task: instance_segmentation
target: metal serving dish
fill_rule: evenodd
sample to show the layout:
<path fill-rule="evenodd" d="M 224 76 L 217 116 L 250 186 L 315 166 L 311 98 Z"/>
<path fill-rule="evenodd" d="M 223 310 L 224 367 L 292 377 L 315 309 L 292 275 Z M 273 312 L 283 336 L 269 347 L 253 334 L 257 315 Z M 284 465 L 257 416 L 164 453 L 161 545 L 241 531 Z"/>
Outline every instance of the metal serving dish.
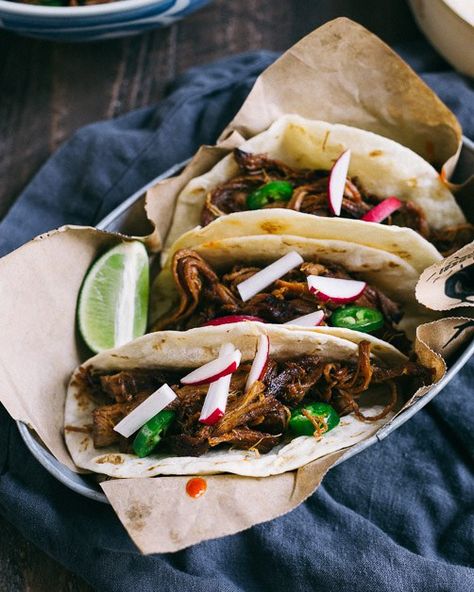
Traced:
<path fill-rule="evenodd" d="M 88 475 L 77 474 L 56 460 L 25 424 L 17 422 L 19 431 L 26 445 L 33 455 L 48 472 L 73 491 L 97 501 L 108 503 L 106 497 L 101 491 L 96 478 Z M 359 453 L 363 450 L 382 440 L 408 420 L 440 392 L 455 376 L 474 353 L 474 338 L 450 363 L 446 375 L 429 393 L 403 412 L 391 422 L 379 430 L 377 434 L 351 448 L 339 459 L 338 464 Z M 146 190 L 157 182 L 177 174 L 186 164 L 187 160 L 174 166 L 149 183 L 125 201 L 97 225 L 99 229 L 122 232 L 126 234 L 139 234 L 140 226 L 144 221 L 144 202 Z M 463 180 L 474 173 L 474 142 L 464 137 L 463 146 L 454 177 L 455 181 Z"/>

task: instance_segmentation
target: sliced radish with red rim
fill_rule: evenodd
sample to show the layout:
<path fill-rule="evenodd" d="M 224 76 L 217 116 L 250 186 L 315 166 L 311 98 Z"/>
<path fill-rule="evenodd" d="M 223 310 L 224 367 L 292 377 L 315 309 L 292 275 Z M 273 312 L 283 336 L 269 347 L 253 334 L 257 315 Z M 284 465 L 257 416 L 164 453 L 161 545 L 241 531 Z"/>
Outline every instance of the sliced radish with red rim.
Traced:
<path fill-rule="evenodd" d="M 200 415 L 199 421 L 206 425 L 212 425 L 216 423 L 222 418 L 225 413 L 231 380 L 231 374 L 230 374 L 212 383 L 209 387 Z M 224 357 L 235 352 L 235 347 L 230 343 L 222 345 L 218 356 Z"/>
<path fill-rule="evenodd" d="M 317 310 L 317 311 L 294 319 L 283 324 L 286 325 L 297 325 L 307 327 L 312 327 L 320 325 L 324 319 L 325 315 L 324 310 Z"/>
<path fill-rule="evenodd" d="M 225 413 L 230 386 L 231 378 L 231 374 L 211 384 L 209 387 L 201 412 L 199 419 L 200 422 L 207 425 L 212 425 L 218 421 Z"/>
<path fill-rule="evenodd" d="M 230 315 L 216 318 L 206 322 L 201 327 L 212 326 L 216 326 L 226 324 L 241 322 L 245 321 L 252 322 L 266 322 L 261 318 L 256 316 L 246 315 Z"/>
<path fill-rule="evenodd" d="M 402 207 L 403 202 L 395 197 L 390 197 L 385 199 L 363 215 L 361 219 L 365 221 L 370 222 L 380 223 L 388 217 L 393 213 Z"/>
<path fill-rule="evenodd" d="M 225 408 L 223 411 L 220 407 L 216 407 L 212 413 L 208 416 L 199 418 L 200 423 L 207 425 L 213 425 L 219 421 L 223 417 L 225 413 Z M 227 400 L 228 394 L 228 388 L 226 393 L 222 388 L 222 396 L 221 394 L 222 401 Z"/>
<path fill-rule="evenodd" d="M 233 373 L 239 367 L 241 358 L 241 352 L 238 350 L 234 350 L 231 354 L 221 355 L 216 359 L 194 370 L 181 379 L 181 384 L 192 385 L 199 385 L 208 384 L 216 381 L 223 377 Z"/>
<path fill-rule="evenodd" d="M 345 303 L 357 300 L 365 289 L 367 284 L 361 281 L 335 278 L 322 276 L 310 275 L 307 279 L 309 290 L 316 295 L 320 300 L 327 301 L 331 300 L 336 303 Z"/>
<path fill-rule="evenodd" d="M 340 216 L 342 204 L 345 188 L 351 155 L 351 150 L 349 149 L 340 155 L 334 164 L 329 174 L 328 183 L 328 203 L 330 211 L 336 216 Z"/>

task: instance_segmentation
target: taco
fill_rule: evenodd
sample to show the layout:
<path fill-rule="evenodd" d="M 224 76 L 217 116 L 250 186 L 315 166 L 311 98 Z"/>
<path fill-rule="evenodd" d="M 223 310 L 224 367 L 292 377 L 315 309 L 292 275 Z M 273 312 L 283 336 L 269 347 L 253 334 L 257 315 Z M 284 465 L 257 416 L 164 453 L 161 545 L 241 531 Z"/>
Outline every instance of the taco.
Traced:
<path fill-rule="evenodd" d="M 348 224 L 346 220 L 331 220 L 330 238 L 319 235 L 319 226 L 324 227 L 324 220 L 310 218 L 298 213 L 288 213 L 285 219 L 270 212 L 255 212 L 228 216 L 204 229 L 187 233 L 173 247 L 165 265 L 155 281 L 151 294 L 153 330 L 182 330 L 229 321 L 250 319 L 279 324 L 306 324 L 307 316 L 319 312 L 323 315 L 312 324 L 367 331 L 406 352 L 410 350 L 410 342 L 418 325 L 434 318 L 432 313 L 417 303 L 414 294 L 415 286 L 421 271 L 441 257 L 431 245 L 409 230 L 384 227 L 382 244 L 398 244 L 398 254 L 344 239 L 344 230 L 337 232 L 337 226 Z M 258 285 L 250 296 L 242 293 L 242 287 L 254 283 L 271 268 L 278 267 L 289 256 L 294 258 L 293 266 L 280 268 L 264 285 Z M 258 235 L 251 232 L 265 224 L 274 224 L 284 234 Z M 405 237 L 397 237 L 406 234 L 417 239 L 408 245 Z M 306 230 L 302 221 L 311 227 Z M 415 249 L 403 252 L 409 246 Z"/>
<path fill-rule="evenodd" d="M 243 323 L 182 332 L 160 332 L 149 334 L 119 348 L 98 354 L 75 371 L 68 388 L 65 409 L 65 441 L 77 467 L 116 477 L 144 477 L 225 472 L 262 477 L 295 469 L 331 452 L 343 449 L 372 435 L 395 414 L 420 385 L 429 384 L 435 379 L 434 371 L 407 357 L 388 344 L 371 336 L 360 334 L 352 342 L 329 328 L 309 330 L 289 329 L 257 323 Z M 220 374 L 209 378 L 210 366 L 222 361 L 222 348 L 229 348 L 237 363 Z M 156 416 L 149 405 L 161 392 L 171 393 L 171 397 L 163 401 Z M 219 406 L 209 403 L 216 390 L 222 390 Z M 207 382 L 201 379 L 207 366 Z M 128 431 L 124 432 L 123 421 L 128 422 Z M 147 416 L 143 411 L 148 404 Z"/>
<path fill-rule="evenodd" d="M 205 226 L 220 217 L 237 212 L 264 209 L 292 210 L 315 216 L 331 217 L 335 215 L 328 192 L 330 172 L 340 155 L 350 150 L 350 161 L 338 217 L 355 221 L 363 227 L 355 232 L 367 232 L 368 224 L 392 225 L 412 229 L 435 246 L 445 257 L 474 239 L 474 227 L 468 223 L 446 184 L 434 168 L 416 153 L 392 140 L 358 128 L 305 119 L 295 115 L 286 115 L 274 122 L 269 129 L 248 140 L 219 162 L 207 173 L 191 180 L 178 196 L 173 221 L 166 243 L 167 249 L 185 232 L 199 225 Z"/>

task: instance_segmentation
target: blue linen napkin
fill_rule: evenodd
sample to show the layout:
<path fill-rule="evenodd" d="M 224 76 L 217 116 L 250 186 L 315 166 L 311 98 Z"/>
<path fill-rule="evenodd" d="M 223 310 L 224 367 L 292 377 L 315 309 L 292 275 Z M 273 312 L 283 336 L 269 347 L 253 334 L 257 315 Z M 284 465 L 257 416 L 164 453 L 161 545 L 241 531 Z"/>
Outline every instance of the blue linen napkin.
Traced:
<path fill-rule="evenodd" d="M 103 592 L 147 591 L 214 591 L 309 590 L 343 592 L 465 591 L 474 589 L 473 553 L 474 517 L 472 510 L 473 475 L 472 468 L 474 400 L 472 394 L 474 363 L 470 363 L 435 400 L 387 439 L 330 471 L 318 491 L 292 513 L 234 536 L 202 543 L 179 553 L 141 557 L 111 509 L 69 491 L 46 472 L 27 451 L 10 417 L 0 409 L 0 512 L 18 528 L 23 535 Z M 30 183 L 0 225 L 0 254 L 4 254 L 37 234 L 65 223 L 93 224 L 141 186 L 174 163 L 189 157 L 201 143 L 212 143 L 240 106 L 255 78 L 277 55 L 270 53 L 252 53 L 189 71 L 176 82 L 168 98 L 155 107 L 138 111 L 121 118 L 83 128 L 52 157 Z M 453 72 L 423 43 L 397 48 L 458 115 L 467 134 L 474 137 L 474 92 L 469 82 Z"/>

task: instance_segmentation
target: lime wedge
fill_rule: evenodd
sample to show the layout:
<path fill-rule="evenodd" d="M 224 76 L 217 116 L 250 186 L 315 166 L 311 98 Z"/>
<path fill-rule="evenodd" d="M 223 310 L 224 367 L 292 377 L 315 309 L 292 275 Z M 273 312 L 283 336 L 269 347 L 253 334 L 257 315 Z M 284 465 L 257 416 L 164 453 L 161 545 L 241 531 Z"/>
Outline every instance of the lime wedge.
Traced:
<path fill-rule="evenodd" d="M 104 350 L 120 346 L 145 333 L 147 322 L 149 287 L 149 264 L 146 250 L 142 242 L 134 241 L 117 245 L 101 256 L 90 268 L 84 280 L 79 297 L 78 308 L 78 324 L 81 335 L 90 349 L 97 353 Z"/>

